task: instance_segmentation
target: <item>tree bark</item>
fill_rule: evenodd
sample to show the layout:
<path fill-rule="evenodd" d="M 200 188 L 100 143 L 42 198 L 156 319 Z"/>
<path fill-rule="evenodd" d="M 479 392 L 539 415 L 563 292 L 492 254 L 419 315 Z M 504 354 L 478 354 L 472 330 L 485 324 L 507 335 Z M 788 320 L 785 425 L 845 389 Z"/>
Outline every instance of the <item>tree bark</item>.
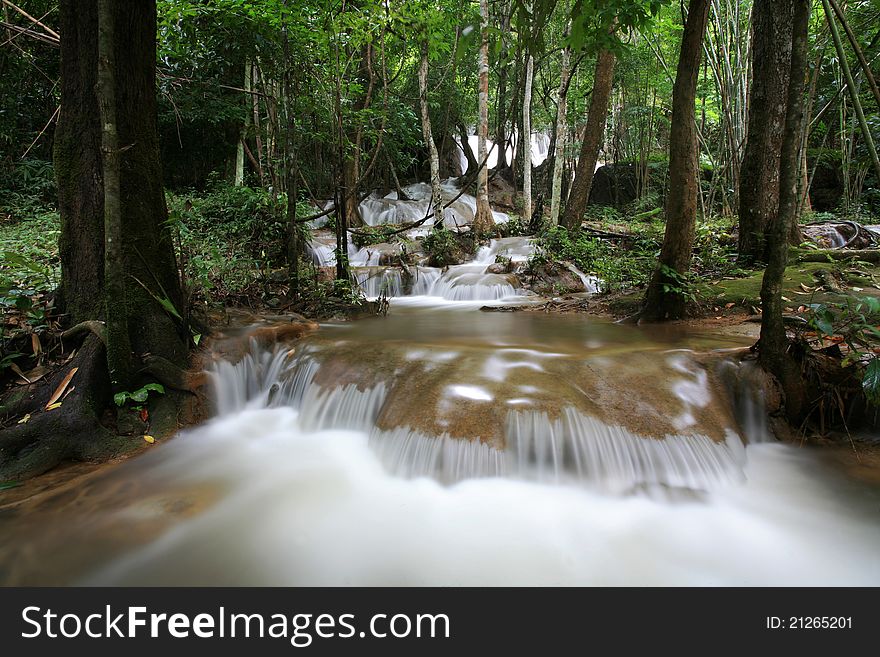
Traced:
<path fill-rule="evenodd" d="M 426 39 L 421 45 L 421 55 L 419 71 L 419 94 L 423 135 L 429 156 L 430 174 L 430 180 L 432 192 L 432 205 L 434 214 L 433 223 L 435 227 L 442 227 L 444 222 L 439 163 L 439 154 L 433 137 L 427 96 L 428 90 L 428 76 L 429 56 L 428 43 Z"/>
<path fill-rule="evenodd" d="M 685 280 L 691 260 L 698 200 L 698 149 L 695 116 L 696 90 L 702 53 L 702 44 L 708 17 L 708 0 L 690 0 L 673 91 L 673 103 L 670 133 L 669 184 L 665 210 L 666 228 L 658 266 L 648 287 L 640 319 L 647 321 L 658 321 L 682 318 L 684 313 L 686 300 Z"/>
<path fill-rule="evenodd" d="M 104 318 L 104 240 L 100 113 L 95 92 L 97 81 L 97 3 L 66 1 L 59 5 L 59 28 L 65 35 L 61 42 L 61 107 L 55 132 L 53 157 L 60 213 L 62 220 L 59 248 L 61 264 L 60 306 L 71 326 L 87 320 Z"/>
<path fill-rule="evenodd" d="M 169 229 L 159 156 L 157 128 L 155 63 L 156 59 L 156 7 L 154 1 L 124 2 L 113 0 L 108 5 L 114 20 L 115 95 L 120 179 L 120 219 L 122 274 L 109 291 L 105 286 L 105 270 L 104 189 L 105 179 L 101 157 L 102 128 L 96 91 L 98 64 L 98 0 L 63 0 L 60 5 L 61 28 L 68 36 L 62 39 L 62 105 L 56 135 L 55 161 L 61 217 L 62 305 L 71 323 L 106 318 L 105 304 L 123 313 L 131 348 L 136 356 L 151 354 L 182 365 L 186 361 L 188 336 L 169 310 L 182 317 L 185 312 L 178 270 Z M 114 285 L 121 282 L 122 296 Z"/>
<path fill-rule="evenodd" d="M 488 0 L 480 0 L 481 30 L 481 39 L 478 63 L 478 82 L 479 86 L 478 109 L 479 114 L 478 123 L 478 160 L 481 167 L 478 174 L 477 185 L 477 202 L 473 228 L 474 232 L 478 234 L 487 234 L 494 228 L 494 221 L 488 197 L 488 163 L 487 158 L 488 150 L 487 146 L 488 134 L 488 94 L 489 60 L 488 50 L 489 34 L 489 19 Z"/>
<path fill-rule="evenodd" d="M 549 222 L 552 227 L 558 224 L 561 204 L 562 178 L 564 163 L 564 151 L 566 143 L 567 129 L 567 93 L 569 85 L 570 69 L 570 48 L 566 47 L 562 51 L 560 84 L 557 96 L 557 114 L 554 132 L 554 144 L 552 178 L 550 215 Z"/>
<path fill-rule="evenodd" d="M 609 101 L 612 89 L 616 56 L 608 50 L 601 50 L 597 56 L 591 100 L 579 159 L 574 180 L 570 189 L 568 202 L 562 223 L 571 230 L 580 227 L 587 205 L 604 133 Z"/>
<path fill-rule="evenodd" d="M 105 342 L 111 385 L 115 391 L 125 390 L 131 379 L 131 346 L 127 329 L 125 277 L 125 264 L 122 250 L 123 246 L 121 195 L 120 154 L 117 127 L 117 109 L 115 83 L 115 64 L 113 0 L 98 0 L 98 59 L 97 90 L 102 129 L 101 142 L 104 191 L 104 254 L 106 338 Z"/>
<path fill-rule="evenodd" d="M 797 183 L 800 173 L 799 151 L 801 143 L 801 130 L 804 117 L 804 89 L 807 70 L 807 59 L 810 0 L 789 0 L 786 4 L 793 4 L 791 57 L 785 126 L 780 163 L 780 197 L 779 210 L 768 232 L 768 264 L 764 274 L 761 291 L 762 317 L 759 345 L 759 363 L 781 382 L 784 390 L 792 389 L 790 382 L 800 378 L 800 373 L 787 354 L 787 340 L 783 318 L 782 283 L 787 262 L 789 225 L 796 220 L 797 196 Z M 794 408 L 786 408 L 790 414 Z"/>
<path fill-rule="evenodd" d="M 765 232 L 778 213 L 780 159 L 786 113 L 786 102 L 789 80 L 791 51 L 792 9 L 791 2 L 784 0 L 755 0 L 753 11 L 752 60 L 753 79 L 750 91 L 747 139 L 740 174 L 738 260 L 746 264 L 766 260 Z"/>
<path fill-rule="evenodd" d="M 523 102 L 522 110 L 524 150 L 523 165 L 523 221 L 530 225 L 534 211 L 532 197 L 532 172 L 533 164 L 531 154 L 531 108 L 534 60 L 532 55 L 528 53 L 526 65 Z"/>

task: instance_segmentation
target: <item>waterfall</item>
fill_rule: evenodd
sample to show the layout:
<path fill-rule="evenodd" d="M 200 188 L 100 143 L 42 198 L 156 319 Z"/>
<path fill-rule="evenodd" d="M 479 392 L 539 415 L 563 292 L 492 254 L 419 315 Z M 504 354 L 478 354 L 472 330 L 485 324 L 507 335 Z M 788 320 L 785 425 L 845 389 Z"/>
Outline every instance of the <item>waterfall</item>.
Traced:
<path fill-rule="evenodd" d="M 382 463 L 393 473 L 408 477 L 428 476 L 447 483 L 478 477 L 508 476 L 544 482 L 580 481 L 622 494 L 649 485 L 703 491 L 742 481 L 745 453 L 742 438 L 730 428 L 721 443 L 693 430 L 681 434 L 651 437 L 641 436 L 623 427 L 612 425 L 568 406 L 555 418 L 542 411 L 509 410 L 504 429 L 505 445 L 499 448 L 477 440 L 450 437 L 446 434 L 432 436 L 406 426 L 380 430 L 376 423 L 389 396 L 389 386 L 382 382 L 371 386 L 353 384 L 327 385 L 315 381 L 321 366 L 316 354 L 307 351 L 293 358 L 283 349 L 270 352 L 255 345 L 238 363 L 221 362 L 216 365 L 212 377 L 217 405 L 224 416 L 248 408 L 288 406 L 299 411 L 298 424 L 304 431 L 347 429 L 366 431 Z M 672 393 L 688 401 L 683 408 L 709 403 L 699 396 L 708 394 L 708 383 L 689 370 L 681 355 L 669 360 L 673 369 L 695 375 L 672 385 Z M 677 421 L 684 429 L 694 421 L 691 415 L 689 421 Z"/>

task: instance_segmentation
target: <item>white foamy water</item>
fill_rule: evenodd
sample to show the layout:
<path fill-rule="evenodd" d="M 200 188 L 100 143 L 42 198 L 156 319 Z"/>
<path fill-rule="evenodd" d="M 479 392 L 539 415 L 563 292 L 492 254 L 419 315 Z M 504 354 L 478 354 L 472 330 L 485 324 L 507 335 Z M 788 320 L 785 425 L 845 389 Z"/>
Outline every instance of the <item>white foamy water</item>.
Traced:
<path fill-rule="evenodd" d="M 733 484 L 695 498 L 674 501 L 645 495 L 613 496 L 575 485 L 535 483 L 502 477 L 471 479 L 449 486 L 428 478 L 402 478 L 389 473 L 369 444 L 367 432 L 338 430 L 304 431 L 293 408 L 249 409 L 214 421 L 169 444 L 152 466 L 181 484 L 219 483 L 225 494 L 212 508 L 81 580 L 90 584 L 418 585 L 873 585 L 880 583 L 876 507 L 846 493 L 804 453 L 781 445 L 764 444 L 748 447 L 745 483 Z"/>

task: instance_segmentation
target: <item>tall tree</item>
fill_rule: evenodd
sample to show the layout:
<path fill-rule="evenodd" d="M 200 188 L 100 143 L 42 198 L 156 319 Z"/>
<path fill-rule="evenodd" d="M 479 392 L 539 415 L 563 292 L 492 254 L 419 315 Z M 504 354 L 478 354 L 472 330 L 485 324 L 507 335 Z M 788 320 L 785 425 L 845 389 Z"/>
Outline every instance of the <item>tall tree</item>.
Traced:
<path fill-rule="evenodd" d="M 779 166 L 786 113 L 786 102 L 790 71 L 792 16 L 792 2 L 776 0 L 755 0 L 752 16 L 752 83 L 750 91 L 747 139 L 740 173 L 738 258 L 745 264 L 766 260 L 765 233 L 779 211 Z"/>
<path fill-rule="evenodd" d="M 420 52 L 419 81 L 419 95 L 422 127 L 423 137 L 429 154 L 430 176 L 430 181 L 432 192 L 433 224 L 439 227 L 443 225 L 443 206 L 439 165 L 439 154 L 433 136 L 429 112 L 428 97 L 429 46 L 427 36 L 421 41 Z"/>
<path fill-rule="evenodd" d="M 691 260 L 698 201 L 698 149 L 695 116 L 695 102 L 702 50 L 702 43 L 708 18 L 709 0 L 690 0 L 673 91 L 673 105 L 670 131 L 669 178 L 665 210 L 666 226 L 659 262 L 647 289 L 641 319 L 648 321 L 658 321 L 681 318 L 684 313 L 686 298 L 685 281 Z"/>
<path fill-rule="evenodd" d="M 125 265 L 123 251 L 120 154 L 117 126 L 117 110 L 115 81 L 116 61 L 114 45 L 115 22 L 113 14 L 113 0 L 98 0 L 98 72 L 96 88 L 101 120 L 101 143 L 104 184 L 104 245 L 105 311 L 106 325 L 105 344 L 111 383 L 116 390 L 121 390 L 130 382 L 131 370 L 131 344 L 128 334 L 125 310 Z"/>
<path fill-rule="evenodd" d="M 809 21 L 811 0 L 778 0 L 780 4 L 793 5 L 789 78 L 783 140 L 780 162 L 780 190 L 779 211 L 773 219 L 768 232 L 768 263 L 764 273 L 761 290 L 762 318 L 759 346 L 759 363 L 780 381 L 787 392 L 793 389 L 791 382 L 801 379 L 799 369 L 787 355 L 787 342 L 783 316 L 782 283 L 788 255 L 788 238 L 791 224 L 796 221 L 797 196 L 797 184 L 800 172 L 801 129 L 804 118 L 804 88 L 808 68 L 807 57 Z M 795 410 L 788 406 L 787 411 L 791 414 Z"/>
<path fill-rule="evenodd" d="M 113 190 L 112 172 L 108 192 L 119 201 L 118 218 L 112 206 L 109 211 L 110 233 L 105 230 L 105 177 L 102 149 L 101 113 L 113 110 L 98 103 L 98 0 L 64 0 L 60 6 L 60 25 L 66 36 L 62 41 L 62 106 L 56 131 L 54 156 L 61 216 L 62 305 L 71 323 L 107 318 L 106 307 L 121 315 L 118 320 L 127 335 L 114 337 L 123 345 L 127 336 L 134 358 L 160 358 L 179 364 L 185 362 L 187 340 L 180 320 L 184 311 L 178 270 L 168 227 L 156 128 L 156 1 L 127 2 L 108 0 L 103 9 L 112 21 L 114 113 L 118 148 L 113 150 L 111 141 L 105 142 L 104 155 L 119 161 L 119 194 Z M 108 79 L 102 74 L 102 96 L 107 93 Z M 108 272 L 105 243 L 112 247 Z M 116 324 L 108 327 L 111 344 Z"/>
<path fill-rule="evenodd" d="M 553 162 L 551 185 L 551 199 L 549 223 L 552 227 L 558 224 L 561 204 L 562 178 L 565 157 L 564 152 L 567 135 L 567 99 L 571 70 L 571 48 L 567 46 L 563 48 L 561 59 L 561 65 L 560 84 L 556 95 L 557 113 L 554 131 L 554 150 L 552 154 Z"/>
<path fill-rule="evenodd" d="M 601 49 L 597 55 L 593 87 L 583 140 L 574 180 L 570 189 L 568 202 L 562 223 L 570 229 L 580 227 L 588 202 L 593 179 L 604 134 L 609 100 L 612 92 L 616 56 L 608 49 Z"/>
<path fill-rule="evenodd" d="M 494 221 L 488 197 L 488 92 L 489 70 L 489 17 L 488 0 L 480 0 L 481 35 L 478 62 L 478 151 L 479 169 L 477 181 L 477 202 L 473 228 L 476 233 L 488 233 L 493 229 Z"/>
<path fill-rule="evenodd" d="M 529 51 L 527 55 L 522 112 L 523 132 L 522 136 L 524 149 L 523 164 L 523 220 L 531 225 L 533 210 L 532 191 L 532 169 L 533 165 L 531 151 L 531 110 L 533 77 L 534 57 Z"/>

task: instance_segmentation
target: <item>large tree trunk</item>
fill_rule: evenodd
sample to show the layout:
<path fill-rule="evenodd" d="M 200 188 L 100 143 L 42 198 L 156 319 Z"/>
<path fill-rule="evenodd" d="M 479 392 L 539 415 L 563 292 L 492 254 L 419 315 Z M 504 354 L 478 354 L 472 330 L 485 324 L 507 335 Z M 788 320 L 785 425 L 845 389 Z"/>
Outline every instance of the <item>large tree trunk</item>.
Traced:
<path fill-rule="evenodd" d="M 434 227 L 442 227 L 444 219 L 439 166 L 439 154 L 433 137 L 427 96 L 428 90 L 428 72 L 429 60 L 428 43 L 425 39 L 421 45 L 421 55 L 419 71 L 419 95 L 423 136 L 429 153 L 430 175 L 430 180 L 432 192 L 432 205 L 434 214 L 433 221 Z"/>
<path fill-rule="evenodd" d="M 96 91 L 98 64 L 98 13 L 96 0 L 64 0 L 60 6 L 61 27 L 68 36 L 62 39 L 62 107 L 56 132 L 55 160 L 61 216 L 62 301 L 71 323 L 92 319 L 105 319 L 104 303 L 120 308 L 124 315 L 132 350 L 137 357 L 148 354 L 182 364 L 187 357 L 186 337 L 168 309 L 182 316 L 185 310 L 170 232 L 165 225 L 167 214 L 159 157 L 157 129 L 155 64 L 156 50 L 156 2 L 111 2 L 114 32 L 115 94 L 120 180 L 122 277 L 120 291 L 105 289 L 104 175 L 101 159 L 101 129 Z"/>
<path fill-rule="evenodd" d="M 567 132 L 567 93 L 569 85 L 570 71 L 570 48 L 566 47 L 562 52 L 560 85 L 557 95 L 557 111 L 556 124 L 554 130 L 554 147 L 552 155 L 553 160 L 550 217 L 549 222 L 552 227 L 558 224 L 561 203 L 562 177 L 564 165 L 564 154 Z"/>
<path fill-rule="evenodd" d="M 478 70 L 479 97 L 478 137 L 478 156 L 480 168 L 477 181 L 477 202 L 473 228 L 474 232 L 478 234 L 487 234 L 494 228 L 494 222 L 488 196 L 488 150 L 487 146 L 488 134 L 488 89 L 489 67 L 488 47 L 489 21 L 488 0 L 480 0 L 481 26 L 481 43 L 479 51 Z"/>
<path fill-rule="evenodd" d="M 54 150 L 54 165 L 62 223 L 59 247 L 61 264 L 61 305 L 69 324 L 74 325 L 89 319 L 104 318 L 104 274 L 103 199 L 100 114 L 95 89 L 97 82 L 97 2 L 80 2 L 61 2 L 59 28 L 64 34 L 61 44 L 61 107 L 55 131 Z"/>
<path fill-rule="evenodd" d="M 114 43 L 115 23 L 113 12 L 113 0 L 98 0 L 98 78 L 97 91 L 100 111 L 102 132 L 101 143 L 104 185 L 105 309 L 106 327 L 105 342 L 111 385 L 115 391 L 124 390 L 131 380 L 131 345 L 128 334 L 126 312 L 125 265 L 123 251 L 120 156 L 117 126 L 117 109 L 115 83 L 116 64 Z"/>
<path fill-rule="evenodd" d="M 665 210 L 666 228 L 658 266 L 647 289 L 641 318 L 646 321 L 657 321 L 681 318 L 684 314 L 686 294 L 684 281 L 690 265 L 698 201 L 698 158 L 695 107 L 696 89 L 702 52 L 702 44 L 708 17 L 708 0 L 691 0 L 682 39 L 680 56 L 673 91 L 673 104 L 670 134 L 669 183 Z"/>
<path fill-rule="evenodd" d="M 794 5 L 790 68 L 790 82 L 787 95 L 787 106 L 780 163 L 780 189 L 779 210 L 768 231 L 768 261 L 761 287 L 762 319 L 759 346 L 759 359 L 762 366 L 779 380 L 786 392 L 799 389 L 800 371 L 787 354 L 787 341 L 783 318 L 782 283 L 787 262 L 789 226 L 796 221 L 797 195 L 797 183 L 800 173 L 799 149 L 801 145 L 801 131 L 804 118 L 804 82 L 807 72 L 807 59 L 810 0 L 788 0 L 785 4 Z M 794 395 L 787 395 L 786 409 L 790 416 L 798 414 L 799 409 L 793 408 Z"/>
<path fill-rule="evenodd" d="M 531 107 L 534 59 L 532 55 L 528 53 L 526 66 L 522 112 L 524 149 L 523 166 L 523 221 L 531 226 L 534 209 L 532 199 L 532 170 L 533 164 L 531 154 Z"/>
<path fill-rule="evenodd" d="M 740 173 L 739 212 L 739 261 L 748 264 L 766 259 L 765 236 L 768 227 L 778 214 L 779 198 L 779 166 L 786 113 L 786 103 L 791 53 L 792 7 L 790 1 L 770 0 L 755 0 L 753 11 L 752 61 L 753 79 L 750 92 L 747 140 Z"/>
<path fill-rule="evenodd" d="M 604 133 L 609 101 L 612 89 L 615 63 L 616 59 L 614 54 L 607 50 L 603 50 L 598 53 L 595 70 L 594 82 L 582 146 L 574 181 L 570 190 L 568 202 L 563 220 L 563 224 L 570 229 L 580 227 L 589 198 L 593 178 Z"/>

